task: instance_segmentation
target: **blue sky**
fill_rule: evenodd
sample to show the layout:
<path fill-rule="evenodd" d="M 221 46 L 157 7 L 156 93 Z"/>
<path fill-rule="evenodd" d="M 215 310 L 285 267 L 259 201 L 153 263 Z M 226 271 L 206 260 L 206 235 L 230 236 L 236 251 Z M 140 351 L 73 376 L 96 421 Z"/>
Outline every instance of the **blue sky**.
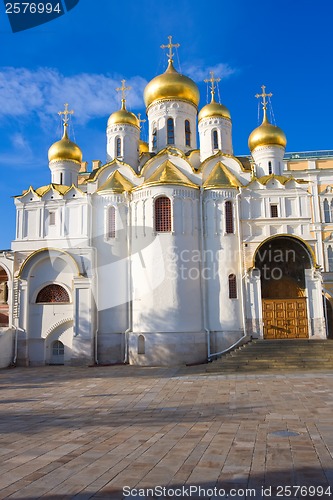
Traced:
<path fill-rule="evenodd" d="M 0 249 L 9 248 L 14 235 L 15 213 L 12 196 L 19 194 L 31 184 L 35 188 L 50 183 L 47 155 L 49 146 L 60 138 L 61 128 L 57 113 L 67 101 L 75 111 L 70 136 L 81 146 L 86 162 L 98 159 L 105 161 L 105 129 L 108 116 L 121 105 L 115 89 L 123 78 L 133 87 L 128 96 L 128 107 L 131 111 L 145 115 L 142 93 L 147 82 L 165 70 L 167 58 L 159 45 L 167 43 L 168 34 L 181 45 L 175 58 L 176 68 L 196 80 L 201 92 L 200 106 L 206 105 L 207 91 L 203 80 L 213 68 L 216 75 L 222 78 L 219 87 L 221 102 L 229 108 L 232 117 L 234 154 L 249 154 L 247 143 L 249 134 L 258 124 L 258 103 L 254 96 L 264 83 L 271 93 L 275 121 L 285 132 L 288 140 L 287 151 L 299 151 L 333 149 L 333 126 L 332 64 L 333 48 L 332 23 L 333 6 L 331 0 L 286 0 L 274 1 L 240 0 L 208 2 L 203 0 L 128 0 L 124 2 L 113 0 L 81 0 L 75 8 L 60 18 L 36 28 L 12 34 L 4 10 L 4 4 L 0 3 L 0 166 L 1 224 Z M 143 139 L 147 138 L 147 123 L 142 130 Z"/>

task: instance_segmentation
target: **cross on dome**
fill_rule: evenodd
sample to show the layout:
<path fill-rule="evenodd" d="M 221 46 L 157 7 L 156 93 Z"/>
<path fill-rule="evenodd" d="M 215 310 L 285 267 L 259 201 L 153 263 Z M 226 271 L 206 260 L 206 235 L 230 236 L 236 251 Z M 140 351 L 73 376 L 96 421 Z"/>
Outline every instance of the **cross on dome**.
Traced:
<path fill-rule="evenodd" d="M 59 110 L 58 115 L 62 117 L 63 116 L 62 120 L 64 125 L 67 126 L 69 121 L 69 116 L 74 114 L 74 110 L 69 111 L 68 109 L 69 105 L 67 102 L 65 105 L 64 103 L 65 108 L 64 111 L 60 111 Z"/>
<path fill-rule="evenodd" d="M 122 91 L 122 98 L 121 100 L 123 104 L 125 104 L 126 98 L 126 91 L 131 90 L 131 87 L 129 86 L 127 87 L 125 86 L 126 80 L 124 79 L 121 81 L 122 85 L 121 87 L 117 87 L 116 90 L 118 92 Z"/>
<path fill-rule="evenodd" d="M 138 113 L 137 116 L 138 116 L 138 120 L 140 128 L 141 130 L 141 123 L 145 123 L 146 121 L 146 119 L 141 119 L 141 113 Z"/>
<path fill-rule="evenodd" d="M 174 53 L 172 52 L 172 48 L 179 48 L 180 46 L 180 44 L 179 43 L 175 44 L 172 43 L 172 35 L 168 36 L 169 42 L 169 44 L 164 45 L 161 45 L 161 48 L 164 49 L 168 48 L 169 49 L 168 58 L 168 62 L 172 62 L 173 60 Z"/>
<path fill-rule="evenodd" d="M 214 96 L 215 92 L 215 82 L 217 83 L 221 81 L 221 78 L 214 78 L 214 72 L 212 71 L 210 71 L 210 74 L 211 78 L 209 79 L 205 79 L 204 82 L 207 83 L 211 83 L 211 93 L 212 97 Z"/>
<path fill-rule="evenodd" d="M 268 94 L 264 91 L 266 90 L 266 86 L 264 85 L 261 86 L 262 92 L 261 94 L 256 94 L 255 97 L 258 98 L 262 97 L 263 99 L 263 101 L 261 103 L 263 107 L 263 110 L 266 110 L 267 108 L 267 102 L 266 97 L 272 97 L 273 94 L 271 93 Z"/>

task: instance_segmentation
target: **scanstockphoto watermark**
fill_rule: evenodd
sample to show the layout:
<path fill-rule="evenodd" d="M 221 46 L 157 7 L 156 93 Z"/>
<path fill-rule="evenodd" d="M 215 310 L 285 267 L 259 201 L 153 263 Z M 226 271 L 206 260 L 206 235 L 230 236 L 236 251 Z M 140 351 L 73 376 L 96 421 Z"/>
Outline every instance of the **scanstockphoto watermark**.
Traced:
<path fill-rule="evenodd" d="M 220 249 L 216 251 L 209 249 L 202 250 L 194 249 L 184 249 L 180 250 L 175 246 L 171 246 L 167 248 L 165 258 L 165 268 L 169 278 L 174 279 L 197 281 L 200 277 L 203 280 L 210 280 L 219 279 L 222 271 L 227 262 L 231 272 L 238 268 L 240 255 L 238 251 L 232 252 L 228 250 Z"/>
<path fill-rule="evenodd" d="M 183 498 L 199 497 L 206 498 L 214 497 L 215 498 L 234 498 L 240 496 L 246 498 L 256 498 L 257 492 L 255 488 L 232 488 L 227 490 L 223 488 L 217 487 L 207 488 L 195 485 L 184 485 L 180 487 L 174 487 L 156 486 L 152 488 L 132 488 L 129 486 L 123 486 L 123 497 L 138 498 Z M 262 490 L 260 494 L 264 494 Z"/>
<path fill-rule="evenodd" d="M 291 264 L 295 264 L 297 260 L 297 255 L 295 249 L 281 249 L 273 248 L 270 244 L 267 248 L 261 249 L 257 252 L 256 257 L 256 265 L 259 266 L 261 273 L 261 277 L 265 280 L 279 280 L 283 277 L 285 269 Z"/>

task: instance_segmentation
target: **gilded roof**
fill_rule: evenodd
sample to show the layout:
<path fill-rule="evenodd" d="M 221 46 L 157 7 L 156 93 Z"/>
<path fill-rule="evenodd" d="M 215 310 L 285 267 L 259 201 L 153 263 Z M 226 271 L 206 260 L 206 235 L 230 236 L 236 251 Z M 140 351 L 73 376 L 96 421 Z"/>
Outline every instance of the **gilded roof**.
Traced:
<path fill-rule="evenodd" d="M 48 192 L 52 190 L 56 191 L 57 192 L 62 196 L 66 194 L 67 192 L 73 188 L 80 192 L 80 193 L 84 194 L 82 190 L 73 185 L 72 186 L 68 186 L 64 185 L 51 183 L 51 184 L 43 186 L 34 190 L 32 186 L 30 186 L 28 190 L 23 191 L 22 195 L 15 196 L 17 197 L 15 198 L 20 198 L 25 196 L 27 193 L 32 192 L 30 193 L 35 194 L 39 197 L 43 196 Z"/>
<path fill-rule="evenodd" d="M 240 182 L 229 170 L 222 162 L 218 162 L 214 167 L 206 180 L 203 184 L 204 189 L 225 188 L 237 188 L 243 185 Z"/>
<path fill-rule="evenodd" d="M 168 184 L 185 186 L 195 188 L 199 188 L 198 184 L 195 184 L 183 173 L 169 160 L 164 161 L 152 175 L 144 181 L 144 185 L 151 185 Z"/>
<path fill-rule="evenodd" d="M 297 183 L 302 184 L 306 184 L 309 182 L 308 181 L 301 179 L 297 179 L 292 176 L 287 176 L 271 174 L 270 175 L 266 175 L 258 178 L 256 177 L 253 178 L 248 185 L 255 181 L 256 181 L 263 185 L 267 185 L 267 183 L 271 180 L 276 179 L 280 184 L 284 185 L 288 182 L 290 181 L 294 181 Z"/>
<path fill-rule="evenodd" d="M 122 193 L 125 191 L 130 191 L 133 187 L 134 185 L 117 170 L 105 181 L 105 183 L 96 191 L 98 192 L 111 191 L 115 193 Z"/>

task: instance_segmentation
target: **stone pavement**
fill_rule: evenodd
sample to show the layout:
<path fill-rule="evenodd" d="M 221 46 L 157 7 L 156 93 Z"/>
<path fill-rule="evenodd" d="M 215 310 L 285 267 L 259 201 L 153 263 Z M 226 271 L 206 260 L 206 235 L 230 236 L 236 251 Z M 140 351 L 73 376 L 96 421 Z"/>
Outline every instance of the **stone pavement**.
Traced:
<path fill-rule="evenodd" d="M 333 498 L 333 437 L 332 420 L 333 398 L 333 373 L 305 373 L 238 375 L 207 374 L 204 367 L 172 368 L 142 368 L 126 366 L 79 368 L 54 366 L 38 368 L 18 368 L 0 371 L 0 499 L 103 499 L 182 498 L 203 499 L 232 498 L 236 499 Z"/>

